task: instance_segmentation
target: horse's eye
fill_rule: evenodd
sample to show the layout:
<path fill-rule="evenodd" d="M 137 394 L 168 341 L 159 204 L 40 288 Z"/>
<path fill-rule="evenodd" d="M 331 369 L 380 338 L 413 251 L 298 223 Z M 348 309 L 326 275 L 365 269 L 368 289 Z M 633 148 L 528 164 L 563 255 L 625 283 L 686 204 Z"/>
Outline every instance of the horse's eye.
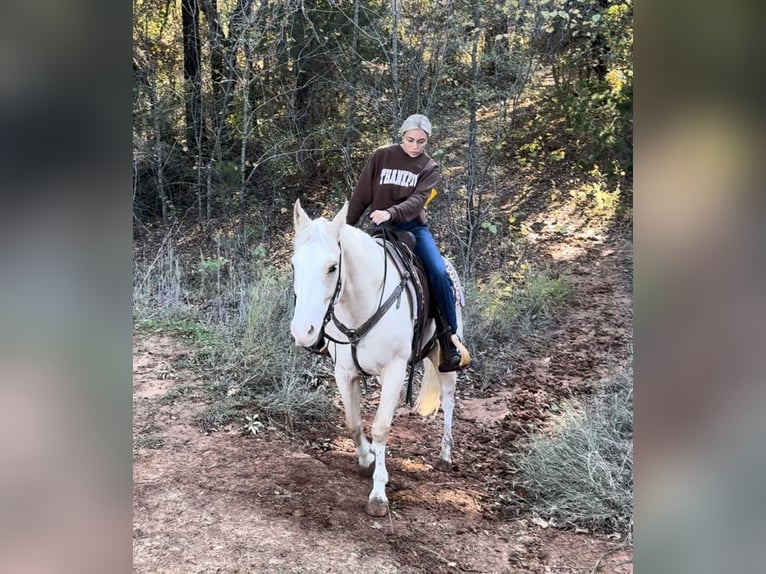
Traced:
<path fill-rule="evenodd" d="M 331 274 L 337 271 L 337 264 L 332 264 L 328 270 L 328 274 Z"/>

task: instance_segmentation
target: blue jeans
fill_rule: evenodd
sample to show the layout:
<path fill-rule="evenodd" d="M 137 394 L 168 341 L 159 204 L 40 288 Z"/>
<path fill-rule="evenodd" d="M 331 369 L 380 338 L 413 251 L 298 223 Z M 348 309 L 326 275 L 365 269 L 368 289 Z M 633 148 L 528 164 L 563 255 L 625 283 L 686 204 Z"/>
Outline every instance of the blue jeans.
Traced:
<path fill-rule="evenodd" d="M 447 321 L 453 334 L 457 333 L 457 321 L 452 283 L 447 272 L 443 259 L 428 226 L 414 221 L 393 224 L 398 228 L 412 232 L 416 239 L 415 253 L 421 260 L 424 266 L 431 294 L 435 298 Z"/>

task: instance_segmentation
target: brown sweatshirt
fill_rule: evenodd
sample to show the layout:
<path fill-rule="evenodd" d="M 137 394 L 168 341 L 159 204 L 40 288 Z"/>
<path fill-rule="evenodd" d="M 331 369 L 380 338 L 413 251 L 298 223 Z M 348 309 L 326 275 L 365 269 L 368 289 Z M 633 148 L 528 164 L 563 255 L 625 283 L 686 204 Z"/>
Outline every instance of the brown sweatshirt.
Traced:
<path fill-rule="evenodd" d="M 398 143 L 380 147 L 373 152 L 362 172 L 350 199 L 347 220 L 348 224 L 355 225 L 368 206 L 372 210 L 386 210 L 391 213 L 391 222 L 405 222 L 417 219 L 421 223 L 425 223 L 424 205 L 431 191 L 440 179 L 439 167 L 425 152 L 414 159 L 406 154 Z"/>

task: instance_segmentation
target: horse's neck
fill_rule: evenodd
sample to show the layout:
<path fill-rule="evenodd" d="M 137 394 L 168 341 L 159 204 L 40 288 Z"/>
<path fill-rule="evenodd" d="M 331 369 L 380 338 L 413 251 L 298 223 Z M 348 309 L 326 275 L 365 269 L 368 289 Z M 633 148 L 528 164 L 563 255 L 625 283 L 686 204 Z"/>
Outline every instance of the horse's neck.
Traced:
<path fill-rule="evenodd" d="M 347 225 L 340 234 L 340 243 L 342 254 L 343 289 L 336 308 L 349 320 L 358 323 L 367 319 L 376 311 L 381 297 L 381 288 L 385 279 L 388 284 L 394 273 L 388 273 L 388 277 L 384 277 L 383 263 L 384 257 L 382 249 L 377 242 L 361 230 Z"/>

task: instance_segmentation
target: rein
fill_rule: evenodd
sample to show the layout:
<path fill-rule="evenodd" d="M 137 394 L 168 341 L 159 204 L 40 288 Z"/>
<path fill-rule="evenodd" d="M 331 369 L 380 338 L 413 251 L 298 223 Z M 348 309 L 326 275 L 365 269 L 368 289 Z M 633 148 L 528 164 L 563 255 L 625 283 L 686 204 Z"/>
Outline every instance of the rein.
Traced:
<path fill-rule="evenodd" d="M 358 344 L 387 312 L 395 301 L 399 299 L 410 277 L 410 273 L 403 273 L 400 282 L 386 300 L 382 303 L 383 291 L 381 293 L 381 301 L 375 313 L 357 328 L 351 328 L 342 323 L 335 314 L 335 303 L 341 288 L 342 274 L 342 250 L 340 251 L 338 281 L 323 321 L 321 335 L 337 344 L 351 344 L 352 357 L 355 366 L 359 372 L 366 376 L 371 376 L 363 370 L 358 362 L 357 349 Z M 327 334 L 324 329 L 330 320 L 349 341 L 340 341 Z M 384 245 L 384 255 L 387 267 L 387 254 Z M 386 276 L 384 272 L 384 288 Z"/>
<path fill-rule="evenodd" d="M 324 337 L 337 344 L 351 344 L 352 359 L 357 370 L 364 376 L 371 376 L 362 369 L 358 361 L 357 348 L 359 343 L 386 313 L 390 309 L 394 302 L 399 300 L 407 282 L 413 277 L 409 269 L 400 270 L 402 279 L 384 303 L 383 298 L 387 274 L 388 256 L 386 245 L 387 240 L 384 227 L 383 241 L 384 263 L 384 272 L 383 287 L 377 311 L 357 328 L 350 328 L 342 323 L 335 314 L 335 303 L 341 289 L 342 281 L 342 265 L 343 253 L 341 248 L 338 267 L 338 279 L 335 290 L 329 304 L 323 320 L 316 350 L 321 345 Z M 331 321 L 348 340 L 342 341 L 336 339 L 325 332 L 325 326 Z M 407 403 L 412 405 L 412 381 L 414 373 L 414 364 L 410 362 L 410 372 L 407 391 Z"/>

